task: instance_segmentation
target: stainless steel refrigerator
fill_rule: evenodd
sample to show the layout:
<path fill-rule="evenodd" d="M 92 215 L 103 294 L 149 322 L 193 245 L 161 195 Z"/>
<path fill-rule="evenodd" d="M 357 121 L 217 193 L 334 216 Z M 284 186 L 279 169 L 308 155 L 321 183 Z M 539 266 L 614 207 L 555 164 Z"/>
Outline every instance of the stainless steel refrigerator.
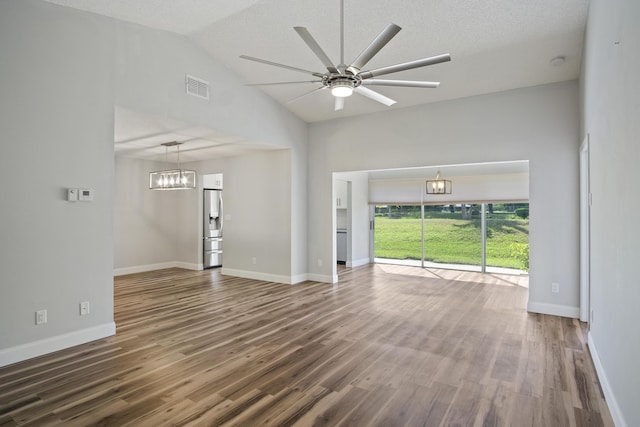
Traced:
<path fill-rule="evenodd" d="M 204 189 L 204 208 L 203 217 L 204 221 L 203 228 L 203 260 L 204 268 L 218 267 L 222 265 L 223 249 L 223 209 L 222 190 L 214 190 Z"/>

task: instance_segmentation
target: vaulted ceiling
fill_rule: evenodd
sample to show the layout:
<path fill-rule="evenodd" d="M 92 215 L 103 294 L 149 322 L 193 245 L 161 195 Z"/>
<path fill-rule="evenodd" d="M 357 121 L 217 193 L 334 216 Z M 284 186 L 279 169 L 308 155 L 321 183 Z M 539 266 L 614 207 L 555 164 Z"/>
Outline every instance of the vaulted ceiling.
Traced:
<path fill-rule="evenodd" d="M 589 0 L 481 0 L 344 0 L 345 42 L 344 55 L 347 66 L 391 21 L 403 28 L 367 65 L 366 70 L 446 53 L 453 57 L 450 62 L 410 70 L 385 76 L 390 79 L 440 81 L 440 87 L 433 89 L 378 86 L 370 88 L 398 102 L 389 107 L 357 94 L 348 97 L 343 110 L 335 112 L 333 98 L 327 89 L 291 102 L 287 102 L 321 85 L 309 83 L 258 87 L 304 121 L 313 122 L 381 111 L 529 86 L 576 79 L 579 73 Z M 314 80 L 314 77 L 299 72 L 241 59 L 242 54 L 313 71 L 325 72 L 326 68 L 294 30 L 294 26 L 305 26 L 335 64 L 340 62 L 340 0 L 225 0 L 46 0 L 51 2 L 185 35 L 243 78 L 248 84 L 257 83 Z M 129 117 L 126 111 L 120 111 L 121 123 L 127 124 L 115 133 L 124 141 L 136 134 L 152 133 L 153 129 L 134 131 L 135 123 L 145 125 L 141 117 Z M 250 149 L 251 142 L 244 141 L 238 149 Z M 551 61 L 560 56 L 565 61 Z M 224 141 L 211 137 L 211 141 Z"/>
<path fill-rule="evenodd" d="M 267 93 L 305 121 L 311 122 L 457 98 L 578 78 L 588 5 L 588 0 L 477 0 L 345 0 L 345 61 L 349 64 L 390 21 L 404 28 L 367 64 L 367 68 L 375 68 L 446 53 L 451 53 L 451 62 L 416 69 L 386 76 L 391 79 L 441 81 L 437 89 L 376 87 L 375 90 L 397 101 L 395 105 L 388 107 L 358 95 L 348 97 L 344 110 L 335 112 L 330 91 L 322 91 L 293 102 L 286 102 L 320 85 L 307 84 L 260 87 Z M 52 2 L 186 35 L 250 83 L 314 80 L 312 76 L 238 58 L 243 54 L 314 71 L 326 71 L 323 65 L 293 29 L 294 26 L 305 26 L 336 65 L 340 61 L 340 1 L 292 0 L 154 0 L 138 1 L 116 0 L 47 0 Z M 564 64 L 553 66 L 550 61 L 559 55 L 565 58 Z"/>

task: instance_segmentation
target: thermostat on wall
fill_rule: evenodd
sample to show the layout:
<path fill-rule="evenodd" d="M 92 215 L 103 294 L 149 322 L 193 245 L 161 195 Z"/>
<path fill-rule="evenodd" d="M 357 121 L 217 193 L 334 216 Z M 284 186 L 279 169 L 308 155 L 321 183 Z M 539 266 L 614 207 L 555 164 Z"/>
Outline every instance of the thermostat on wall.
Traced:
<path fill-rule="evenodd" d="M 92 201 L 93 199 L 93 190 L 91 189 L 79 189 L 78 192 L 78 200 L 81 201 Z"/>

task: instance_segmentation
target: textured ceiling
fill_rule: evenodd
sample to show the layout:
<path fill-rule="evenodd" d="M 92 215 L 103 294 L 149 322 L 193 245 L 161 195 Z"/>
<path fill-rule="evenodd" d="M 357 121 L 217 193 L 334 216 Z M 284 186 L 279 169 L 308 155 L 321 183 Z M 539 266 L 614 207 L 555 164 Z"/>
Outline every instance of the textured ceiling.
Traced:
<path fill-rule="evenodd" d="M 373 58 L 366 68 L 373 68 L 400 63 L 444 53 L 451 53 L 451 62 L 384 76 L 393 79 L 441 81 L 440 88 L 434 89 L 376 87 L 377 91 L 396 100 L 398 104 L 388 107 L 358 95 L 348 97 L 343 111 L 333 112 L 333 97 L 326 90 L 287 104 L 292 99 L 316 87 L 311 84 L 261 87 L 264 91 L 304 120 L 310 122 L 406 107 L 419 104 L 573 79 L 578 77 L 589 0 L 478 0 L 345 0 L 345 61 L 349 64 L 390 21 L 404 29 Z M 240 59 L 239 55 L 244 54 L 319 72 L 325 71 L 322 65 L 291 27 L 305 26 L 335 63 L 339 63 L 339 0 L 230 0 L 47 0 L 52 2 L 187 35 L 250 83 L 306 80 L 310 75 Z M 556 56 L 567 57 L 563 66 L 552 66 L 549 61 Z"/>
<path fill-rule="evenodd" d="M 573 79 L 578 78 L 589 0 L 400 0 L 345 0 L 345 61 L 348 65 L 388 23 L 393 22 L 403 28 L 364 68 L 369 69 L 446 53 L 451 53 L 451 62 L 383 76 L 388 79 L 440 81 L 438 89 L 379 87 L 372 88 L 398 102 L 388 107 L 356 94 L 346 99 L 345 110 L 334 112 L 332 95 L 325 90 L 292 102 L 288 101 L 318 86 L 311 84 L 303 84 L 259 87 L 302 119 L 311 122 L 401 108 L 427 103 Z M 340 0 L 287 0 L 46 0 L 51 2 L 185 35 L 238 74 L 248 83 L 257 83 L 307 80 L 310 75 L 240 59 L 239 55 L 243 54 L 318 72 L 325 71 L 321 63 L 291 27 L 305 26 L 332 60 L 339 63 L 339 36 Z M 128 123 L 124 129 L 115 129 L 120 140 L 116 145 L 118 152 L 136 156 L 131 135 L 157 134 L 157 120 L 135 116 L 127 119 L 127 112 L 121 111 L 115 127 Z M 206 137 L 214 144 L 231 138 L 211 132 L 215 137 Z M 560 66 L 550 65 L 550 59 L 563 55 L 567 60 Z M 252 144 L 247 140 L 236 146 L 242 151 Z M 155 137 L 164 140 L 175 137 L 169 132 Z M 138 150 L 137 157 L 144 157 L 144 150 Z M 196 134 L 204 131 L 192 129 Z"/>
<path fill-rule="evenodd" d="M 236 0 L 230 1 L 208 0 L 44 0 L 57 4 L 75 8 L 154 28 L 186 35 L 192 33 L 230 16 L 260 1 L 258 0 Z"/>
<path fill-rule="evenodd" d="M 307 122 L 367 113 L 480 94 L 573 79 L 578 77 L 587 11 L 587 0 L 487 0 L 471 2 L 467 0 L 406 0 L 402 1 L 364 0 L 345 0 L 345 61 L 349 64 L 390 21 L 404 29 L 366 65 L 369 69 L 413 60 L 444 53 L 451 53 L 451 62 L 384 76 L 391 79 L 441 81 L 438 89 L 417 89 L 381 87 L 377 91 L 396 100 L 398 104 L 388 107 L 357 95 L 348 98 L 344 111 L 334 112 L 331 94 L 323 91 L 291 103 L 287 101 L 311 89 L 314 85 L 267 86 L 262 89 Z M 273 0 L 259 3 L 190 36 L 251 83 L 305 80 L 305 74 L 239 59 L 239 55 L 244 54 L 315 71 L 324 71 L 322 65 L 291 27 L 305 26 L 335 63 L 339 62 L 339 1 Z M 548 61 L 559 55 L 567 57 L 562 67 L 553 67 Z"/>

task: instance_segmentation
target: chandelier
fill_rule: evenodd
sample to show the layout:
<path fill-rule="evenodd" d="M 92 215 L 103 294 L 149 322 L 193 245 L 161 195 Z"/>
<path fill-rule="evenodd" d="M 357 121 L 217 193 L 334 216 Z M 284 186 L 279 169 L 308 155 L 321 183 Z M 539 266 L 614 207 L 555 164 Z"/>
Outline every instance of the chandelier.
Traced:
<path fill-rule="evenodd" d="M 169 190 L 190 189 L 194 189 L 196 185 L 196 173 L 192 170 L 185 170 L 180 167 L 180 148 L 181 142 L 174 141 L 160 144 L 165 147 L 165 160 L 168 166 L 168 155 L 169 147 L 176 147 L 178 168 L 152 172 L 150 173 L 149 182 L 149 188 L 153 190 Z"/>
<path fill-rule="evenodd" d="M 435 180 L 426 180 L 426 194 L 451 194 L 452 190 L 452 184 L 450 180 L 441 179 L 440 175 L 440 171 L 438 171 Z"/>

